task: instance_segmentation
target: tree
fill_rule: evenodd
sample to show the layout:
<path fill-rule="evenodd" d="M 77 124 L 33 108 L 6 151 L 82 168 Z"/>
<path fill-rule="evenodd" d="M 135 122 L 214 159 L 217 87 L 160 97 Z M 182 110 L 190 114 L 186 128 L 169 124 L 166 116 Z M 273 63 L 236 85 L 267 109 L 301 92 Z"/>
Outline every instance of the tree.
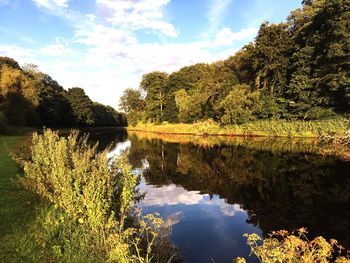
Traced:
<path fill-rule="evenodd" d="M 232 90 L 220 104 L 224 111 L 224 115 L 221 118 L 222 123 L 227 124 L 240 124 L 246 122 L 255 118 L 253 114 L 259 107 L 260 92 L 256 91 L 251 93 L 248 85 L 236 85 Z"/>
<path fill-rule="evenodd" d="M 116 111 L 115 109 L 109 106 L 106 106 L 102 104 L 95 102 L 93 104 L 94 121 L 94 125 L 97 126 L 102 126 L 109 127 L 113 126 L 116 127 L 120 127 L 127 126 L 127 122 L 125 120 L 124 116 Z"/>
<path fill-rule="evenodd" d="M 38 103 L 38 100 L 35 88 L 33 84 L 33 80 L 28 76 L 24 74 L 21 70 L 16 68 L 10 67 L 6 64 L 0 67 L 0 108 L 6 116 L 6 117 L 10 125 L 36 125 L 38 121 L 36 116 L 35 109 Z"/>
<path fill-rule="evenodd" d="M 140 85 L 140 89 L 141 88 L 146 91 L 147 94 L 145 99 L 146 105 L 146 114 L 148 118 L 154 121 L 162 121 L 164 112 L 165 104 L 165 89 L 168 78 L 168 73 L 156 71 L 143 75 Z"/>
<path fill-rule="evenodd" d="M 145 107 L 145 103 L 144 99 L 141 98 L 141 92 L 142 91 L 129 88 L 128 88 L 124 90 L 123 94 L 120 99 L 119 105 L 119 109 L 122 110 L 127 113 L 135 112 L 139 112 L 143 111 Z"/>
<path fill-rule="evenodd" d="M 195 121 L 199 116 L 201 113 L 201 101 L 197 99 L 195 99 L 195 96 L 189 96 L 186 90 L 182 89 L 180 90 L 175 92 L 175 99 L 177 106 L 179 110 L 179 115 L 178 117 L 180 122 L 184 122 L 186 123 Z"/>
<path fill-rule="evenodd" d="M 20 70 L 21 69 L 18 63 L 18 62 L 11 58 L 7 57 L 0 56 L 0 68 L 4 66 L 5 65 L 11 68 Z"/>
<path fill-rule="evenodd" d="M 41 120 L 41 124 L 48 127 L 57 127 L 70 126 L 74 124 L 74 119 L 71 105 L 66 95 L 66 91 L 54 81 L 47 81 L 50 77 L 44 74 L 43 79 L 45 79 L 44 83 L 38 91 L 39 103 L 37 110 Z"/>
<path fill-rule="evenodd" d="M 82 88 L 75 87 L 70 89 L 69 89 L 67 93 L 66 92 L 66 97 L 68 100 L 72 109 L 73 115 L 74 116 L 76 125 L 81 126 L 90 126 L 94 124 L 93 103 L 89 97 L 87 96 Z"/>

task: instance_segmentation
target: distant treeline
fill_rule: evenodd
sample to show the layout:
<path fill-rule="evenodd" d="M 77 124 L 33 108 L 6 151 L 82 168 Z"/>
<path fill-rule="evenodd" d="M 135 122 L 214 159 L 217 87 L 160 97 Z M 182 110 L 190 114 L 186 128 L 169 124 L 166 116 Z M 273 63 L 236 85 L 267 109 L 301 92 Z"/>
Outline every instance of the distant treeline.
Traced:
<path fill-rule="evenodd" d="M 245 46 L 233 56 L 223 61 L 219 61 L 212 64 L 197 64 L 185 67 L 169 75 L 163 72 L 151 72 L 143 76 L 139 90 L 126 89 L 120 101 L 120 108 L 128 113 L 129 122 L 134 123 L 138 120 L 157 122 L 184 122 L 189 123 L 209 119 L 225 124 L 241 123 L 256 119 L 296 119 L 309 120 L 333 118 L 339 115 L 348 115 L 350 111 L 350 0 L 304 0 L 301 7 L 291 12 L 286 22 L 273 24 L 266 22 L 262 24 L 254 41 Z"/>
<path fill-rule="evenodd" d="M 117 112 L 111 107 L 93 101 L 87 96 L 82 88 L 73 87 L 67 91 L 48 75 L 39 71 L 36 65 L 27 64 L 22 67 L 16 61 L 11 58 L 5 57 L 0 57 L 0 129 L 2 130 L 9 126 L 26 126 L 67 127 L 85 127 L 108 126 L 127 126 L 126 115 Z"/>

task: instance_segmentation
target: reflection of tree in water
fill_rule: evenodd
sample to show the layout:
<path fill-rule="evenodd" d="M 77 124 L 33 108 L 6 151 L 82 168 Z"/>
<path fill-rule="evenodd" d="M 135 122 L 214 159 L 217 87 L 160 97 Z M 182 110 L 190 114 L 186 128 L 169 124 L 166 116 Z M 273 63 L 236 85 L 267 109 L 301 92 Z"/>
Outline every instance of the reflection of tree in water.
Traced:
<path fill-rule="evenodd" d="M 249 148 L 244 145 L 216 146 L 205 148 L 191 144 L 167 143 L 158 139 L 139 139 L 135 136 L 128 137 L 132 142 L 130 157 L 132 162 L 136 159 L 146 159 L 150 166 L 144 173 L 146 180 L 155 185 L 164 185 L 172 183 L 179 185 L 190 191 L 194 190 L 210 194 L 217 194 L 231 204 L 238 203 L 249 213 L 249 223 L 257 225 L 266 233 L 279 229 L 286 229 L 291 230 L 303 226 L 308 227 L 312 235 L 322 235 L 329 238 L 336 238 L 347 247 L 350 247 L 350 238 L 348 234 L 350 227 L 350 213 L 347 209 L 350 205 L 350 164 L 342 162 L 336 158 L 331 156 L 325 157 L 316 154 L 290 151 L 268 151 L 265 144 L 263 151 L 256 147 Z"/>
<path fill-rule="evenodd" d="M 127 137 L 127 133 L 126 130 L 121 128 L 122 129 L 112 130 L 96 130 L 98 131 L 93 130 L 89 130 L 81 132 L 81 134 L 89 133 L 89 141 L 93 142 L 94 144 L 97 140 L 98 142 L 98 149 L 103 150 L 108 147 L 114 148 L 115 147 L 117 143 L 126 141 Z"/>

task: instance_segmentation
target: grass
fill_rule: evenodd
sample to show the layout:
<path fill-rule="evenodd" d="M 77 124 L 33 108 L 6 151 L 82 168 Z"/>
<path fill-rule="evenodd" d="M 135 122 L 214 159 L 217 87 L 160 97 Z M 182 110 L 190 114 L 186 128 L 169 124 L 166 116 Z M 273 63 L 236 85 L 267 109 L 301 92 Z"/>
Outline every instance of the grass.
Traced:
<path fill-rule="evenodd" d="M 344 134 L 347 129 L 349 129 L 349 121 L 345 119 L 336 119 L 332 120 L 308 121 L 267 120 L 263 120 L 251 122 L 239 125 L 220 126 L 218 123 L 210 120 L 191 124 L 180 123 L 174 124 L 165 123 L 158 125 L 151 123 L 139 123 L 135 126 L 128 127 L 128 130 L 135 131 L 143 131 L 160 133 L 179 134 L 206 135 L 217 135 L 240 136 L 253 136 L 276 137 L 318 137 L 325 134 L 338 135 Z"/>
<path fill-rule="evenodd" d="M 18 136 L 0 136 L 0 220 L 0 262 L 32 262 L 27 258 L 28 254 L 28 246 L 23 246 L 24 238 L 28 225 L 33 221 L 37 212 L 36 208 L 40 202 L 35 194 L 20 187 L 16 182 L 16 175 L 22 172 L 9 155 L 12 150 L 14 150 L 18 143 L 21 141 L 22 137 Z"/>

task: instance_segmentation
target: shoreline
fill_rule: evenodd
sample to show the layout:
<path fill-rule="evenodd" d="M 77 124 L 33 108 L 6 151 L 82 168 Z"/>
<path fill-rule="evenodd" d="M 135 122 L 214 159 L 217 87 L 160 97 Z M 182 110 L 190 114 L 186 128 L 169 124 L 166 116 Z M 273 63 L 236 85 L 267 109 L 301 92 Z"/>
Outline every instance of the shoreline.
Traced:
<path fill-rule="evenodd" d="M 178 123 L 174 124 L 166 123 L 159 124 L 147 123 L 139 123 L 134 126 L 130 126 L 126 128 L 127 131 L 142 132 L 146 132 L 158 134 L 183 135 L 199 136 L 203 137 L 210 136 L 240 137 L 249 138 L 257 137 L 274 138 L 318 138 L 326 135 L 337 136 L 341 136 L 349 130 L 349 120 L 345 119 L 335 119 L 331 120 L 307 121 L 295 120 L 297 121 L 273 120 L 262 120 L 241 124 L 226 126 L 221 126 L 217 123 L 213 121 L 206 121 L 189 124 L 187 123 Z"/>
<path fill-rule="evenodd" d="M 231 137 L 252 138 L 282 138 L 311 139 L 316 139 L 320 136 L 317 135 L 309 136 L 303 136 L 299 135 L 295 136 L 283 135 L 265 135 L 259 134 L 229 133 L 220 133 L 204 134 L 190 133 L 184 132 L 186 133 L 178 132 L 166 132 L 149 130 L 145 130 L 139 129 L 133 127 L 131 128 L 126 128 L 127 131 L 138 132 L 149 133 L 160 134 L 177 135 L 181 136 L 182 135 L 192 136 L 203 137 L 203 138 L 208 137 Z"/>

